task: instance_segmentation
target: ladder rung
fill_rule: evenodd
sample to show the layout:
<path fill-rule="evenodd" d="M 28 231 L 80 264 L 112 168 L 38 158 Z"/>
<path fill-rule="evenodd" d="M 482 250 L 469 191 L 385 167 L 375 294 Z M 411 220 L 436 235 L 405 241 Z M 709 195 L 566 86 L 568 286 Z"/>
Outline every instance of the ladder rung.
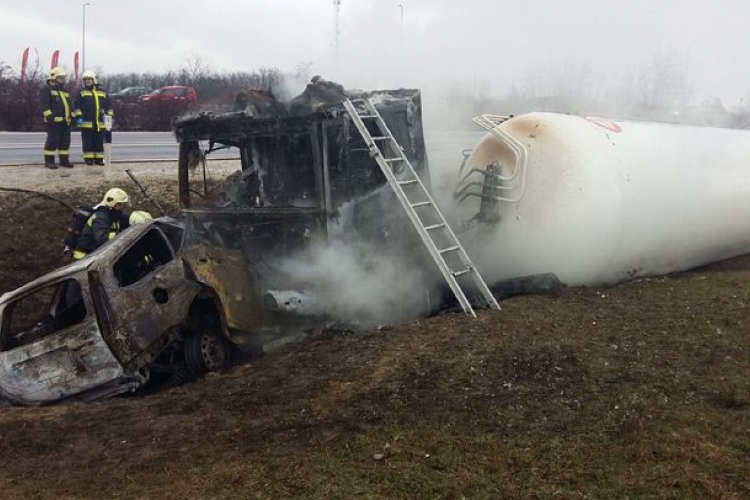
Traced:
<path fill-rule="evenodd" d="M 496 299 L 462 247 L 451 233 L 451 240 L 442 243 L 449 246 L 439 250 L 429 231 L 443 229 L 450 233 L 450 227 L 442 216 L 439 207 L 432 201 L 421 201 L 413 203 L 406 195 L 406 191 L 399 187 L 421 182 L 412 169 L 404 149 L 388 130 L 387 125 L 375 106 L 369 98 L 351 100 L 344 99 L 344 106 L 362 138 L 367 145 L 370 156 L 374 158 L 394 191 L 398 195 L 413 224 L 418 231 L 426 248 L 437 265 L 442 276 L 465 313 L 470 316 L 477 317 L 461 283 L 455 278 L 471 273 L 474 283 L 490 307 L 499 309 Z M 415 208 L 430 206 L 441 222 L 425 226 Z M 459 270 L 454 271 L 445 260 L 444 255 L 449 252 L 459 252 L 452 260 L 461 259 Z M 386 135 L 373 137 L 364 122 L 365 119 L 374 119 L 377 126 L 377 133 Z M 403 165 L 392 165 L 398 162 L 403 162 L 407 168 L 409 180 L 399 180 L 393 171 L 402 170 Z M 360 143 L 350 140 L 347 144 L 357 145 Z M 389 141 L 385 145 L 380 141 Z"/>
<path fill-rule="evenodd" d="M 459 250 L 461 248 L 458 246 L 453 246 L 437 251 L 441 254 Z"/>
<path fill-rule="evenodd" d="M 471 267 L 468 267 L 460 271 L 452 272 L 452 274 L 454 277 L 459 277 L 469 273 L 473 270 L 472 269 Z"/>

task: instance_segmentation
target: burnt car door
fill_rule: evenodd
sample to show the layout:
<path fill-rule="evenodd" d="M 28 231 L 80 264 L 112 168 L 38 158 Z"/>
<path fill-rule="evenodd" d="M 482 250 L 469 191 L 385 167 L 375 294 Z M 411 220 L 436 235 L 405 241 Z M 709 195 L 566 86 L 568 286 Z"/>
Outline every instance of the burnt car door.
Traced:
<path fill-rule="evenodd" d="M 123 374 L 122 368 L 101 336 L 86 287 L 85 273 L 76 278 L 70 277 L 38 287 L 2 306 L 2 329 L 0 335 L 0 395 L 14 403 L 30 405 L 49 403 L 85 392 L 116 380 Z"/>
<path fill-rule="evenodd" d="M 105 269 L 92 269 L 94 276 L 94 301 L 109 312 L 104 315 L 108 318 L 105 335 L 119 360 L 126 363 L 151 347 L 156 342 L 163 339 L 170 329 L 181 324 L 187 317 L 190 305 L 200 289 L 200 285 L 186 276 L 183 263 L 177 256 L 164 234 L 157 227 L 153 226 Z M 100 281 L 100 274 L 107 277 Z"/>

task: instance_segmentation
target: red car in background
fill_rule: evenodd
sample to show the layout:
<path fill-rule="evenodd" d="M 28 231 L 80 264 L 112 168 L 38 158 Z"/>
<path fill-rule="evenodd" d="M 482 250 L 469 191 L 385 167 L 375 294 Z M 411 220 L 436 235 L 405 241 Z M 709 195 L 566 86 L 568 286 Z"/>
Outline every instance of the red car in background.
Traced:
<path fill-rule="evenodd" d="M 194 88 L 185 86 L 168 86 L 166 87 L 159 88 L 147 94 L 140 96 L 139 101 L 142 103 L 146 103 L 150 104 L 155 103 L 175 103 L 190 104 L 197 101 L 197 94 Z"/>

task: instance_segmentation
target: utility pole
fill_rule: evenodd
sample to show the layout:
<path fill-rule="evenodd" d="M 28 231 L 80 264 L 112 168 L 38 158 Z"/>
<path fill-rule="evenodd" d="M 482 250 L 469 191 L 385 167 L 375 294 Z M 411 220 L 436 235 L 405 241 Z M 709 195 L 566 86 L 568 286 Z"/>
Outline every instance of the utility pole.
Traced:
<path fill-rule="evenodd" d="M 83 4 L 82 9 L 83 14 L 82 15 L 82 70 L 85 71 L 86 69 L 86 7 L 92 5 L 88 2 Z"/>

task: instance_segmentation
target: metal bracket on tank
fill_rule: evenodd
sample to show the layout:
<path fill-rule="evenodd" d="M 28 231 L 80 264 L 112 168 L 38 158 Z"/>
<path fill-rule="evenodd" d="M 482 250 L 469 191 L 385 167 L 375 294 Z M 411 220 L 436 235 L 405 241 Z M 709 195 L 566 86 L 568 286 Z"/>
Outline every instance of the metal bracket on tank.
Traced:
<path fill-rule="evenodd" d="M 526 148 L 521 142 L 500 127 L 501 124 L 513 117 L 511 116 L 492 115 L 486 114 L 474 118 L 473 121 L 497 137 L 511 148 L 516 158 L 516 163 L 512 175 L 504 176 L 489 169 L 472 168 L 469 172 L 462 176 L 468 157 L 465 158 L 459 171 L 459 181 L 453 195 L 460 202 L 469 197 L 478 197 L 496 202 L 507 202 L 514 203 L 520 201 L 525 193 L 525 176 L 528 156 Z M 514 197 L 489 194 L 492 192 L 517 190 L 518 194 Z M 483 188 L 479 193 L 467 191 L 474 186 Z M 474 174 L 479 174 L 480 180 L 472 180 L 478 177 Z M 488 184 L 492 189 L 487 189 Z"/>

